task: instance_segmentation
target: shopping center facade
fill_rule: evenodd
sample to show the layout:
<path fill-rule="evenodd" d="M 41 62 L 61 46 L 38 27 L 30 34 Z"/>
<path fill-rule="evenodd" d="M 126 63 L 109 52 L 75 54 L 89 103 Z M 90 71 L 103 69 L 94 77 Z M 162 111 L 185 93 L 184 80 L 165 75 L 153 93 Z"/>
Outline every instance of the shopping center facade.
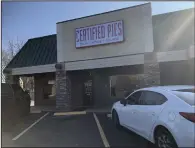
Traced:
<path fill-rule="evenodd" d="M 159 85 L 194 85 L 194 9 L 189 9 L 166 13 L 152 16 L 151 11 L 151 3 L 141 5 L 122 9 L 104 13 L 66 21 L 56 23 L 57 30 L 57 34 L 30 39 L 26 43 L 5 69 L 4 72 L 9 78 L 9 83 L 17 83 L 20 76 L 34 76 L 34 87 L 35 105 L 54 105 L 60 109 L 70 110 L 82 107 L 98 107 L 107 106 L 120 99 L 130 92 L 138 88 Z"/>

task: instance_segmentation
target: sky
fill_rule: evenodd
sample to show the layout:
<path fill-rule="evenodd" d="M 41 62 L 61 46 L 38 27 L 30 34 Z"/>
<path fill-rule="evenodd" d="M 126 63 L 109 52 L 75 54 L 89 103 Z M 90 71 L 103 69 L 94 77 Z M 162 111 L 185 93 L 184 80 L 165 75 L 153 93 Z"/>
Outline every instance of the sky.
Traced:
<path fill-rule="evenodd" d="M 137 5 L 141 4 L 146 3 L 146 1 L 132 2 L 123 1 L 103 2 L 104 1 L 96 2 L 88 2 L 90 1 L 80 2 L 76 2 L 2 2 L 2 48 L 6 50 L 8 41 L 12 41 L 16 42 L 16 40 L 26 42 L 28 39 L 43 36 L 52 34 L 56 34 L 56 23 L 62 21 L 91 15 L 123 8 Z M 175 2 L 151 2 L 152 8 L 152 13 L 153 15 L 175 11 L 191 8 L 194 8 L 194 2 L 186 2 L 178 1 L 180 2 L 173 1 Z"/>

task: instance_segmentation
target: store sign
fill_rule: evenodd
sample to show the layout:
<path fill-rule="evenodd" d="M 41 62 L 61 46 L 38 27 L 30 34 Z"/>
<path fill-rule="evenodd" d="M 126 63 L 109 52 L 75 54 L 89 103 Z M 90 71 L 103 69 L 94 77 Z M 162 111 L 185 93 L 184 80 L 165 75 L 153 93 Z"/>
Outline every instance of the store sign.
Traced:
<path fill-rule="evenodd" d="M 106 44 L 120 42 L 124 40 L 124 34 L 123 21 L 113 21 L 115 22 L 111 22 L 103 24 L 93 25 L 95 26 L 91 26 L 79 28 L 78 27 L 75 31 L 75 36 L 76 48 L 92 46 Z"/>

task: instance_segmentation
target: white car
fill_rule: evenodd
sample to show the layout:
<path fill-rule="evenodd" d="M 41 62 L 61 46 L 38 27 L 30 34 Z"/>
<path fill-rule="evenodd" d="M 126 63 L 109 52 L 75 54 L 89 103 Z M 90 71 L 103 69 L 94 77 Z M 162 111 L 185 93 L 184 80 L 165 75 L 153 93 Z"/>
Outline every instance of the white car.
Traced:
<path fill-rule="evenodd" d="M 187 147 L 195 147 L 195 90 L 195 86 L 188 86 L 180 85 L 178 86 L 160 86 L 140 89 L 133 92 L 129 96 L 122 100 L 115 103 L 112 108 L 112 119 L 114 123 L 118 128 L 122 126 L 134 132 L 155 144 L 160 148 Z"/>

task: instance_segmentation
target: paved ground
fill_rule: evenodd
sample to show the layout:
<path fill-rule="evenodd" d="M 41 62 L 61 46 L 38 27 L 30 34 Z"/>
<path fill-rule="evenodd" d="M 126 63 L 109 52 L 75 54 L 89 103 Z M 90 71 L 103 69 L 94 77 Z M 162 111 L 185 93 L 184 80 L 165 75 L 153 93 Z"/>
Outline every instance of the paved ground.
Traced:
<path fill-rule="evenodd" d="M 79 147 L 86 146 L 93 147 L 97 146 L 102 148 L 103 144 L 94 120 L 91 115 L 82 115 L 66 117 L 54 117 L 50 114 L 42 120 L 35 126 L 26 133 L 25 136 L 21 136 L 18 140 L 15 141 L 17 145 L 26 146 L 30 146 L 34 147 L 38 146 L 45 147 L 64 147 L 62 146 L 69 147 L 77 146 Z"/>
<path fill-rule="evenodd" d="M 84 115 L 80 115 L 64 117 L 54 117 L 52 113 L 49 114 L 39 122 L 15 141 L 11 141 L 12 145 L 26 147 L 34 147 L 38 146 L 45 147 L 105 147 L 102 140 L 96 123 L 92 113 Z M 97 117 L 104 132 L 110 146 L 113 147 L 119 146 L 126 147 L 126 146 L 133 147 L 144 147 L 144 148 L 148 147 L 148 142 L 139 136 L 135 134 L 124 129 L 120 131 L 115 128 L 112 123 L 110 119 L 105 114 L 99 113 Z M 34 119 L 29 120 L 25 124 L 18 126 L 17 130 L 12 133 L 12 138 L 21 132 L 31 124 L 33 123 Z M 40 118 L 41 114 L 37 114 L 37 119 Z M 5 142 L 3 142 L 3 146 L 6 146 Z"/>
<path fill-rule="evenodd" d="M 103 129 L 109 143 L 111 147 L 134 147 L 145 148 L 154 147 L 153 144 L 152 144 L 143 138 L 136 134 L 124 128 L 123 128 L 119 130 L 115 128 L 110 117 L 109 119 L 106 114 L 97 114 L 97 116 Z"/>
<path fill-rule="evenodd" d="M 12 138 L 19 134 L 20 132 L 24 130 L 39 118 L 45 114 L 46 113 L 40 113 L 36 114 L 31 114 L 28 116 L 24 118 L 19 122 L 21 123 L 16 124 L 12 129 L 11 127 L 9 131 L 2 132 L 2 146 L 10 146 L 8 147 L 17 146 L 14 143 L 14 141 L 12 141 Z"/>

